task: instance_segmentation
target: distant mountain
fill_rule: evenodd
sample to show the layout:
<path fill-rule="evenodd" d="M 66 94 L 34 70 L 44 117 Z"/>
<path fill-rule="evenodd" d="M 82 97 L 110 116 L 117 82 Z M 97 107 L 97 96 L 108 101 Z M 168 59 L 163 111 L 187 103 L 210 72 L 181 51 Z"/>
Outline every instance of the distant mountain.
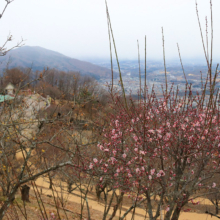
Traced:
<path fill-rule="evenodd" d="M 108 77 L 111 75 L 111 71 L 107 68 L 98 66 L 88 62 L 82 61 L 68 57 L 60 53 L 53 51 L 40 47 L 23 46 L 23 47 L 15 49 L 11 51 L 5 56 L 0 58 L 0 69 L 1 71 L 6 68 L 8 62 L 9 60 L 9 68 L 18 67 L 32 67 L 33 70 L 41 70 L 47 67 L 54 68 L 58 70 L 67 71 L 77 71 L 83 74 L 86 74 L 94 77 L 98 79 L 102 77 Z"/>

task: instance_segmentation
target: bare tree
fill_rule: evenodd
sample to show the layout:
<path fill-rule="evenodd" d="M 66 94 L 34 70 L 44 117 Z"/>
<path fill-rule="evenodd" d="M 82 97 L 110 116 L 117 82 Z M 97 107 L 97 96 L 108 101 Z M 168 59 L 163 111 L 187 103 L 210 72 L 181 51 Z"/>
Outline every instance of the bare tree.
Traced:
<path fill-rule="evenodd" d="M 9 42 L 13 40 L 13 36 L 10 34 L 9 34 L 6 39 L 5 41 L 0 48 L 0 56 L 3 56 L 7 54 L 7 52 L 8 52 L 13 49 L 19 47 L 21 47 L 23 44 L 23 39 L 21 39 L 21 41 L 17 43 L 17 44 L 10 48 L 9 49 L 7 48 L 6 47 Z M 2 19 L 4 14 L 5 14 L 7 7 L 15 0 L 5 0 L 6 2 L 5 6 L 2 11 L 0 15 L 0 19 Z"/>

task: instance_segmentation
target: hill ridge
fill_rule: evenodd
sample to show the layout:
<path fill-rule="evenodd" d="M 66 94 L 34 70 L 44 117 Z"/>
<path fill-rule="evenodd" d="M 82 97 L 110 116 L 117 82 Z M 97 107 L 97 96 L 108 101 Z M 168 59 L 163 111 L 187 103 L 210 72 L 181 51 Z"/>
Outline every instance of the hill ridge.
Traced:
<path fill-rule="evenodd" d="M 54 68 L 61 71 L 77 71 L 83 74 L 86 74 L 94 77 L 98 79 L 102 77 L 106 78 L 110 76 L 110 70 L 106 68 L 93 64 L 89 62 L 80 60 L 66 56 L 56 51 L 51 50 L 38 46 L 25 46 L 18 48 L 11 51 L 5 56 L 0 58 L 1 65 L 0 66 L 0 71 L 3 71 L 6 67 L 9 62 L 9 68 L 18 67 L 28 67 L 28 68 L 32 67 L 33 71 L 38 70 L 42 71 L 45 67 Z"/>

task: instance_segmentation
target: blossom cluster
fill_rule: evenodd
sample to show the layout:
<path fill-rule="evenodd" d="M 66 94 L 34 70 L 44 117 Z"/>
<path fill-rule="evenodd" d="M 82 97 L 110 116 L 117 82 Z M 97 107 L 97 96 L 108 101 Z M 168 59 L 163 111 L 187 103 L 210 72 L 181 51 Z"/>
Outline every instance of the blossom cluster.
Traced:
<path fill-rule="evenodd" d="M 103 139 L 97 146 L 101 156 L 94 158 L 89 165 L 89 170 L 100 176 L 100 186 L 104 179 L 108 178 L 114 188 L 119 188 L 123 191 L 129 193 L 138 191 L 141 194 L 152 191 L 160 193 L 170 193 L 172 188 L 177 184 L 186 185 L 185 189 L 195 182 L 195 187 L 200 188 L 212 188 L 216 187 L 216 183 L 205 181 L 208 175 L 220 169 L 219 159 L 220 157 L 220 140 L 219 113 L 217 109 L 212 110 L 205 108 L 193 108 L 192 105 L 184 106 L 184 101 L 177 103 L 171 100 L 154 100 L 146 104 L 142 103 L 133 109 L 129 109 L 121 108 L 117 109 L 117 114 L 110 115 L 110 127 L 103 129 Z M 184 197 L 184 191 L 180 196 Z"/>

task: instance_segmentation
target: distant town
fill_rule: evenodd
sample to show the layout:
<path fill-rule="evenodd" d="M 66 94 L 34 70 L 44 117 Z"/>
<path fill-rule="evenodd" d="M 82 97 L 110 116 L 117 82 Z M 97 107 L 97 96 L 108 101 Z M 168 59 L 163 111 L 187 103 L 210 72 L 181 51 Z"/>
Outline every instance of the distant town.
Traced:
<path fill-rule="evenodd" d="M 120 62 L 120 66 L 121 72 L 123 76 L 123 82 L 127 94 L 137 95 L 140 89 L 139 70 L 139 66 L 138 61 L 124 61 Z M 147 67 L 147 71 L 146 78 L 148 90 L 152 90 L 153 87 L 156 93 L 160 95 L 165 85 L 165 77 L 164 64 L 161 62 L 151 61 L 150 63 L 148 60 Z M 188 84 L 191 84 L 193 93 L 200 92 L 203 84 L 204 85 L 206 80 L 207 70 L 207 66 L 204 64 L 189 63 L 184 66 L 184 70 Z M 177 62 L 174 62 L 166 66 L 167 73 L 168 89 L 172 86 L 176 87 L 178 86 L 180 93 L 185 91 L 185 79 L 181 65 Z M 120 88 L 120 83 L 119 81 L 117 64 L 115 62 L 113 66 L 114 74 L 114 88 Z M 141 81 L 142 89 L 144 88 L 145 76 L 145 65 L 144 60 L 140 62 L 141 77 Z M 98 80 L 102 86 L 105 87 L 107 83 L 111 84 L 111 79 L 102 78 Z M 95 64 L 106 68 L 111 69 L 110 62 L 96 62 Z M 220 88 L 220 78 L 218 77 L 216 81 L 216 88 Z M 215 72 L 215 64 L 213 70 Z M 202 81 L 200 80 L 202 75 Z"/>

